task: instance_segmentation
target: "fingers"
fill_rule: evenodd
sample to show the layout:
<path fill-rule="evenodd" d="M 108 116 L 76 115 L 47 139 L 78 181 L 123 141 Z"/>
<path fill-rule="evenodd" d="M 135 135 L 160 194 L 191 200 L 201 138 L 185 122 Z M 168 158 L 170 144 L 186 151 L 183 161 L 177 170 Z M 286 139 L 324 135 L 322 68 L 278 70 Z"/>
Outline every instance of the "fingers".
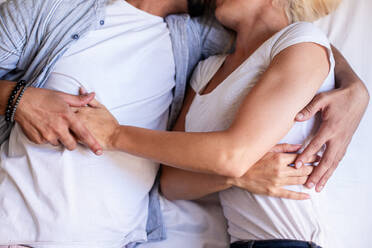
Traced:
<path fill-rule="evenodd" d="M 88 105 L 95 97 L 95 93 L 91 93 L 77 96 L 59 92 L 60 97 L 68 104 L 73 107 L 82 107 Z"/>
<path fill-rule="evenodd" d="M 91 149 L 95 154 L 99 156 L 102 155 L 102 148 L 95 138 L 93 136 L 88 130 L 79 120 L 75 119 L 72 123 L 70 127 L 71 130 L 74 134 L 80 141 Z"/>
<path fill-rule="evenodd" d="M 31 125 L 27 127 L 27 130 L 23 129 L 23 126 L 22 129 L 27 138 L 32 142 L 36 144 L 44 144 L 48 142 L 41 136 L 41 134 L 37 131 L 38 130 Z"/>
<path fill-rule="evenodd" d="M 276 162 L 283 166 L 294 165 L 294 163 L 297 159 L 299 155 L 297 154 L 282 153 L 278 153 L 277 155 L 276 153 Z M 311 164 L 319 161 L 320 157 L 317 155 L 312 155 L 302 161 L 305 161 L 302 163 L 307 164 Z"/>
<path fill-rule="evenodd" d="M 327 130 L 323 125 L 317 134 L 314 138 L 313 138 L 311 142 L 305 149 L 297 158 L 295 162 L 296 168 L 300 168 L 308 158 L 316 154 L 320 151 L 327 141 L 328 135 Z"/>
<path fill-rule="evenodd" d="M 331 144 L 329 144 L 318 166 L 317 165 L 313 172 L 310 176 L 306 185 L 308 188 L 312 188 L 319 183 L 320 180 L 332 166 L 335 162 L 337 153 L 334 146 Z"/>
<path fill-rule="evenodd" d="M 77 145 L 77 141 L 76 140 L 69 131 L 68 129 L 67 129 L 62 132 L 59 133 L 59 140 L 61 144 L 69 150 L 71 151 L 76 149 Z"/>
<path fill-rule="evenodd" d="M 89 102 L 88 106 L 93 108 L 97 108 L 102 107 L 102 103 L 101 105 L 96 99 L 93 99 L 93 100 Z"/>
<path fill-rule="evenodd" d="M 51 133 L 44 133 L 42 134 L 47 143 L 48 143 L 54 146 L 60 146 L 60 144 L 59 140 L 55 134 Z"/>
<path fill-rule="evenodd" d="M 336 165 L 332 166 L 332 167 L 328 169 L 319 182 L 316 186 L 316 190 L 317 192 L 321 192 L 324 188 L 326 184 L 335 171 L 337 167 L 337 165 Z"/>
<path fill-rule="evenodd" d="M 310 196 L 308 194 L 304 193 L 287 190 L 283 188 L 281 188 L 277 190 L 273 196 L 276 197 L 288 199 L 297 200 L 306 200 L 310 199 Z"/>
<path fill-rule="evenodd" d="M 88 92 L 84 87 L 80 87 L 79 92 L 80 95 L 84 95 L 88 94 Z"/>
<path fill-rule="evenodd" d="M 299 113 L 297 115 L 295 119 L 297 121 L 301 122 L 309 120 L 311 118 L 325 106 L 324 93 L 321 93 L 314 97 L 314 99 Z"/>
<path fill-rule="evenodd" d="M 301 149 L 302 145 L 300 144 L 295 145 L 289 144 L 278 144 L 272 148 L 270 152 L 283 153 L 288 153 L 300 151 L 298 150 Z"/>
<path fill-rule="evenodd" d="M 303 176 L 301 177 L 291 177 L 285 178 L 287 179 L 283 181 L 283 186 L 290 185 L 304 185 L 307 181 L 308 177 L 307 176 Z"/>
<path fill-rule="evenodd" d="M 346 152 L 347 144 L 344 145 L 344 150 L 341 150 L 337 156 L 336 159 L 333 164 L 327 171 L 320 180 L 316 186 L 316 190 L 317 192 L 321 192 L 326 185 L 328 181 L 335 171 L 339 164 L 339 160 L 340 162 L 344 156 Z"/>
<path fill-rule="evenodd" d="M 98 107 L 101 105 L 97 100 L 96 101 L 94 97 L 93 99 L 89 101 L 88 106 L 97 108 Z M 88 91 L 83 87 L 82 86 L 79 90 L 80 97 L 81 96 L 83 96 L 88 94 Z"/>
<path fill-rule="evenodd" d="M 286 176 L 293 177 L 299 177 L 308 176 L 313 172 L 315 167 L 313 166 L 304 166 L 299 169 L 296 169 L 292 167 L 287 167 L 287 171 Z"/>

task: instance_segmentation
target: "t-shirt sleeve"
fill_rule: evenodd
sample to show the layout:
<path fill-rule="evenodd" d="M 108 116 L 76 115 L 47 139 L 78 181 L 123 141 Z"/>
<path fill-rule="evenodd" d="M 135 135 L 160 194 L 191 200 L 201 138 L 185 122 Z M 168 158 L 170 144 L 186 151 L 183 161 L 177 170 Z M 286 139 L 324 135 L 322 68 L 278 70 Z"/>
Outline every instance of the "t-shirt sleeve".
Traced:
<path fill-rule="evenodd" d="M 307 43 L 309 42 L 317 44 L 327 48 L 329 55 L 330 61 L 332 57 L 332 52 L 330 43 L 326 35 L 317 27 L 314 24 L 305 22 L 300 22 L 291 25 L 281 34 L 272 47 L 271 54 L 271 60 L 281 52 L 287 48 L 294 45 L 302 43 Z"/>
<path fill-rule="evenodd" d="M 194 71 L 190 80 L 190 85 L 194 92 L 199 93 L 202 87 L 202 67 L 203 61 L 201 61 L 197 66 Z"/>

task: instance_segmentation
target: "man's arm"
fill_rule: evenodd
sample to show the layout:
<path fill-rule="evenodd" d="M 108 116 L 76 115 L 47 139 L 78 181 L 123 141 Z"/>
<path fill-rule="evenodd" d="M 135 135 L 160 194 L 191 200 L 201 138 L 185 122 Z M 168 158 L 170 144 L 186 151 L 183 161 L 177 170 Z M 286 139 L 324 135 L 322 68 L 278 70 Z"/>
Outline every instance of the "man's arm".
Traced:
<path fill-rule="evenodd" d="M 76 96 L 54 91 L 29 87 L 22 98 L 16 112 L 15 120 L 21 127 L 28 138 L 35 143 L 40 144 L 49 143 L 56 146 L 63 144 L 67 149 L 71 150 L 75 149 L 77 144 L 76 139 L 77 138 L 87 145 L 91 150 L 97 154 L 101 154 L 101 147 L 95 139 L 76 117 L 71 108 L 85 106 L 95 97 L 94 93 Z M 0 80 L 0 115 L 4 115 L 7 106 L 8 98 L 16 83 L 14 82 Z"/>
<path fill-rule="evenodd" d="M 312 102 L 299 113 L 296 119 L 298 121 L 306 121 L 320 111 L 322 115 L 322 124 L 317 134 L 306 149 L 296 160 L 296 166 L 300 167 L 306 159 L 316 153 L 326 144 L 326 150 L 321 161 L 307 181 L 306 186 L 312 189 L 315 185 L 318 192 L 322 191 L 327 182 L 334 172 L 343 158 L 355 132 L 365 112 L 369 102 L 370 97 L 367 89 L 361 80 L 353 70 L 339 51 L 333 47 L 333 51 L 336 62 L 335 72 L 337 89 L 329 92 L 319 94 L 314 98 Z"/>
<path fill-rule="evenodd" d="M 94 98 L 93 94 L 80 97 L 42 89 L 28 88 L 25 93 L 16 111 L 15 119 L 22 128 L 27 137 L 32 141 L 39 144 L 47 142 L 56 145 L 60 145 L 60 142 L 69 149 L 74 149 L 76 145 L 75 137 L 70 133 L 72 132 L 96 153 L 101 149 L 98 143 L 86 128 L 79 122 L 70 108 L 70 106 L 76 107 L 85 105 Z M 3 80 L 11 72 L 16 69 L 22 53 L 30 28 L 26 25 L 34 25 L 29 21 L 34 19 L 38 9 L 27 8 L 22 1 L 8 1 L 0 5 L 0 107 L 0 134 L 1 142 L 6 139 L 9 129 L 3 116 L 8 103 L 8 99 L 16 83 Z M 22 9 L 18 6 L 22 4 Z"/>

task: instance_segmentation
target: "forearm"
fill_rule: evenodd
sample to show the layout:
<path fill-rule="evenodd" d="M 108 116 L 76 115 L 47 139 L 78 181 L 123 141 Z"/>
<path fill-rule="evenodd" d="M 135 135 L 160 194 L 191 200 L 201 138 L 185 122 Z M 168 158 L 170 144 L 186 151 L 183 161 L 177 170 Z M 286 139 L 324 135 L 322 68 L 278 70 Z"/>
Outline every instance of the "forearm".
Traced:
<path fill-rule="evenodd" d="M 177 132 L 165 132 L 126 126 L 120 126 L 115 135 L 113 149 L 126 152 L 178 168 L 191 171 L 228 176 L 238 176 L 236 171 L 241 169 L 237 167 L 232 154 L 234 149 L 234 138 L 230 137 L 228 132 L 213 132 L 199 133 Z M 245 165 L 244 173 L 248 170 L 247 163 Z"/>
<path fill-rule="evenodd" d="M 351 67 L 345 58 L 340 52 L 338 49 L 332 46 L 332 52 L 333 52 L 336 64 L 335 63 L 335 68 L 336 86 L 339 88 L 347 87 L 358 82 L 361 82 L 361 80 Z"/>
<path fill-rule="evenodd" d="M 332 46 L 332 50 L 334 54 L 336 64 L 335 65 L 335 70 L 336 88 L 343 89 L 347 92 L 349 96 L 355 100 L 359 101 L 361 105 L 367 106 L 369 99 L 369 94 L 367 89 L 365 85 L 359 77 L 351 67 L 345 58 L 338 50 L 338 49 Z"/>
<path fill-rule="evenodd" d="M 0 115 L 4 115 L 7 105 L 9 96 L 10 96 L 13 89 L 16 84 L 15 82 L 0 80 Z"/>
<path fill-rule="evenodd" d="M 201 198 L 210 194 L 222 191 L 227 189 L 231 187 L 230 181 L 227 177 L 215 175 L 211 175 L 192 172 L 182 170 L 170 167 L 164 166 L 163 167 L 161 179 L 161 191 L 164 196 L 170 200 L 193 200 Z"/>

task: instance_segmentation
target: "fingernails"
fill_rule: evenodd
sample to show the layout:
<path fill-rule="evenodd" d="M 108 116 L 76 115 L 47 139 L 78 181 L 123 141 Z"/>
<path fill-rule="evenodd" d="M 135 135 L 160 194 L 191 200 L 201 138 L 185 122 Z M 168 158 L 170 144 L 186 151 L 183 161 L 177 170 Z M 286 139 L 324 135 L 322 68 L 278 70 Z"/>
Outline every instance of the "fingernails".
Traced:
<path fill-rule="evenodd" d="M 298 121 L 299 120 L 303 120 L 305 116 L 303 115 L 305 114 L 299 113 L 297 116 Z"/>
<path fill-rule="evenodd" d="M 315 184 L 313 183 L 309 183 L 308 182 L 307 187 L 310 189 L 314 188 Z"/>
<path fill-rule="evenodd" d="M 87 94 L 88 93 L 86 89 L 84 89 L 86 88 L 82 86 L 81 89 L 82 94 Z"/>
<path fill-rule="evenodd" d="M 96 155 L 99 156 L 103 155 L 103 151 L 102 150 L 98 150 L 97 152 L 96 150 Z"/>
<path fill-rule="evenodd" d="M 296 168 L 298 169 L 302 167 L 303 166 L 303 162 L 301 161 L 297 161 L 295 165 Z"/>
<path fill-rule="evenodd" d="M 319 186 L 317 190 L 317 192 L 321 192 L 324 188 L 324 186 Z"/>

